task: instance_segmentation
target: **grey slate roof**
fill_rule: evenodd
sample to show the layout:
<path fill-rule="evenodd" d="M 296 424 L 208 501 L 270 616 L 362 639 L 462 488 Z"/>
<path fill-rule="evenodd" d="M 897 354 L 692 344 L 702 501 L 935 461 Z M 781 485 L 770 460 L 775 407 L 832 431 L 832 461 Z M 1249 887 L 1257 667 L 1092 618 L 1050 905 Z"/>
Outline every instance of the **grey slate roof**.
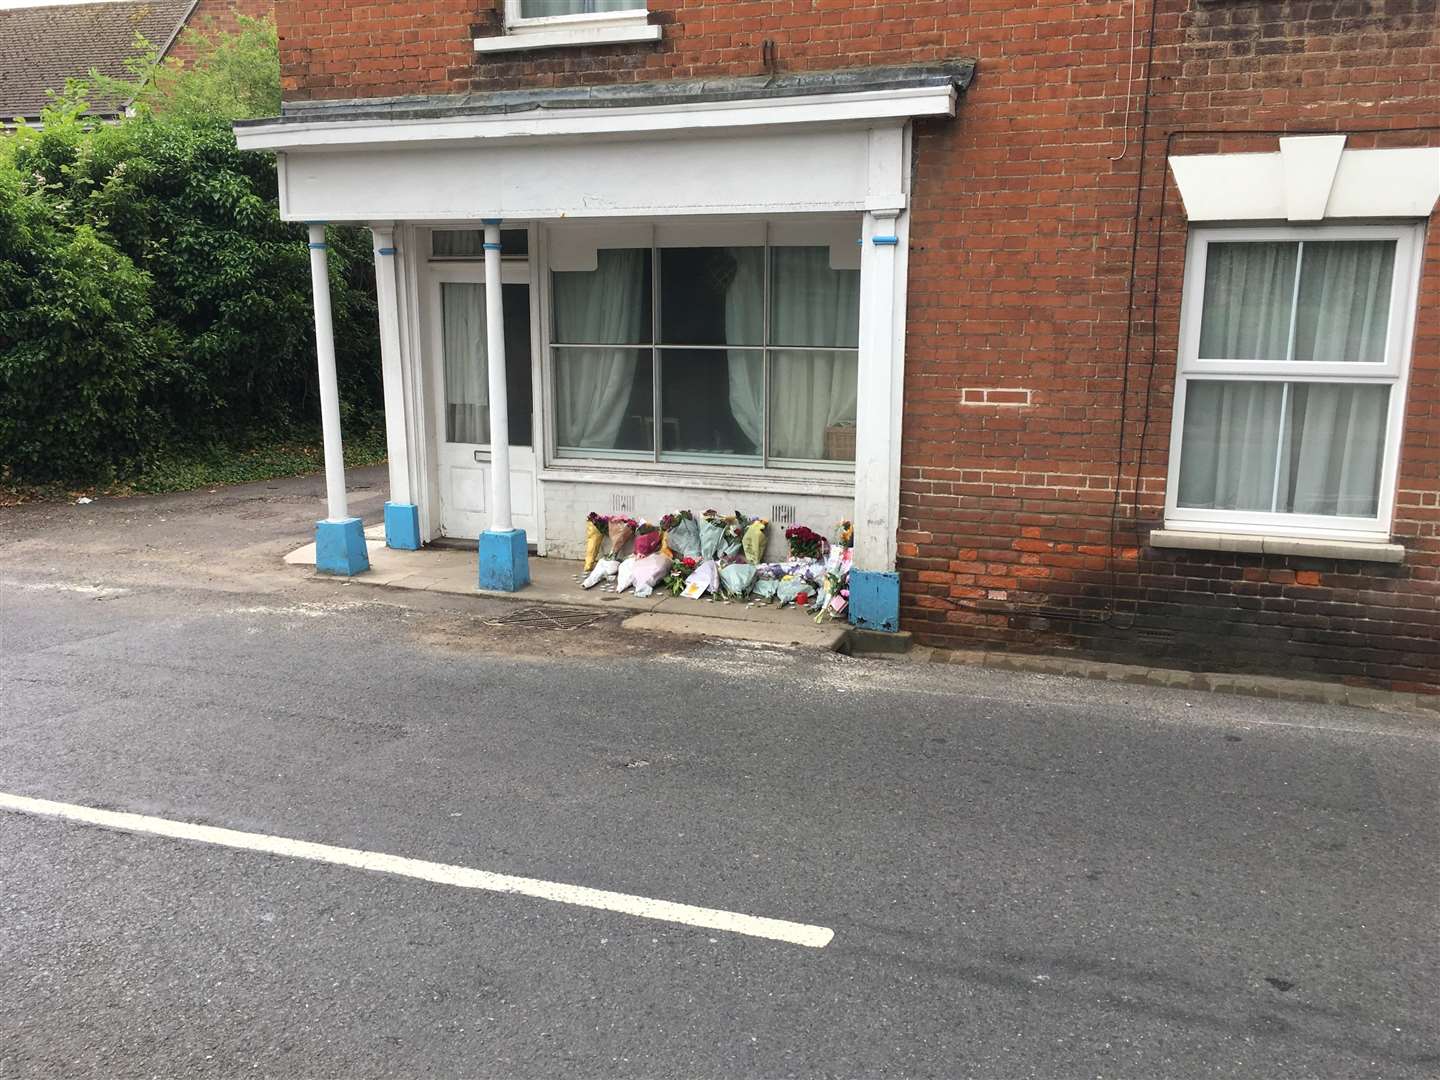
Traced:
<path fill-rule="evenodd" d="M 0 10 L 0 121 L 37 118 L 48 100 L 46 90 L 62 90 L 68 77 L 85 77 L 93 67 L 110 76 L 126 75 L 125 62 L 136 54 L 133 41 L 137 32 L 162 51 L 169 48 L 195 5 L 196 0 L 109 0 L 105 2 L 18 8 Z M 96 113 L 116 113 L 126 102 L 94 102 Z"/>
<path fill-rule="evenodd" d="M 788 73 L 771 76 L 661 81 L 566 88 L 544 88 L 470 93 L 462 95 L 426 95 L 389 98 L 285 103 L 281 118 L 237 121 L 236 128 L 259 125 L 384 119 L 416 120 L 553 109 L 655 106 L 844 93 L 888 89 L 951 85 L 963 90 L 973 78 L 975 60 L 958 59 L 936 63 Z"/>

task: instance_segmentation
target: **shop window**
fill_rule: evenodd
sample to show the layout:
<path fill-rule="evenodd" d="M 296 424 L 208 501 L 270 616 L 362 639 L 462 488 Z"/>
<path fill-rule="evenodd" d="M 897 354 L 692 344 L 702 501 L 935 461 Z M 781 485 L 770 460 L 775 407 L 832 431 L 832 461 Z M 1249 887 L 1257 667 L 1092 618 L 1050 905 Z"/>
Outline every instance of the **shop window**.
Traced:
<path fill-rule="evenodd" d="M 1198 230 L 1192 240 L 1178 374 L 1167 521 L 1170 527 L 1379 539 L 1388 532 L 1414 304 L 1416 234 L 1412 228 L 1358 227 L 1354 228 Z"/>
<path fill-rule="evenodd" d="M 595 270 L 553 271 L 551 345 L 557 452 L 563 457 L 617 457 L 672 462 L 823 469 L 853 469 L 858 360 L 859 270 L 832 269 L 829 246 L 600 249 Z"/>

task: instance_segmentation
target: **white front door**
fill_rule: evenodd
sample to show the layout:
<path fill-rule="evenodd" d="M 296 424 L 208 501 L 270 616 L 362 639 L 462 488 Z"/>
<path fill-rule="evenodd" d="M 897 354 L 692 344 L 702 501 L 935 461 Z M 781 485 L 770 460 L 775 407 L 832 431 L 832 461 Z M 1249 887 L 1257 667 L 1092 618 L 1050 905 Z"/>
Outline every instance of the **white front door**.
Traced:
<path fill-rule="evenodd" d="M 489 526 L 491 510 L 490 448 L 484 269 L 480 264 L 431 266 L 429 298 L 432 384 L 436 401 L 438 456 L 439 533 L 444 537 L 475 539 Z M 536 462 L 532 439 L 533 405 L 529 279 L 526 265 L 503 265 L 502 271 L 513 522 L 533 545 L 538 537 Z"/>

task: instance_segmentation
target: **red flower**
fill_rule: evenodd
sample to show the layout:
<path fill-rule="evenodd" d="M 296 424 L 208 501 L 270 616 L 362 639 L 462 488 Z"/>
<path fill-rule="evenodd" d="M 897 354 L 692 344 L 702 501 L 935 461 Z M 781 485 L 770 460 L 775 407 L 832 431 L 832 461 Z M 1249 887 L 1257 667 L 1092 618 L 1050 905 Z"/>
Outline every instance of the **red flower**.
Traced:
<path fill-rule="evenodd" d="M 693 568 L 698 565 L 698 561 L 696 558 L 686 556 L 683 561 L 686 568 Z"/>

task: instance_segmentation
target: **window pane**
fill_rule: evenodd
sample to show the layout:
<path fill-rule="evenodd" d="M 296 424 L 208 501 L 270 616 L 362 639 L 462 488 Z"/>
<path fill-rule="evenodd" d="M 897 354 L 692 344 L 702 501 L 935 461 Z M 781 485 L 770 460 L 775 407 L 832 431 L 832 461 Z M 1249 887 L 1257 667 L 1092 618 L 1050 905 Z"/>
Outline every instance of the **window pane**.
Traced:
<path fill-rule="evenodd" d="M 651 271 L 649 249 L 606 249 L 598 251 L 596 271 L 554 271 L 552 292 L 555 342 L 560 343 L 591 344 L 631 344 L 650 343 L 652 335 Z"/>
<path fill-rule="evenodd" d="M 554 361 L 557 445 L 560 450 L 653 451 L 653 393 L 652 352 L 647 349 L 581 348 L 556 347 L 553 351 Z"/>
<path fill-rule="evenodd" d="M 1353 362 L 1381 363 L 1384 359 L 1396 243 L 1392 240 L 1382 241 L 1305 242 L 1302 248 L 1294 359 L 1302 361 Z"/>
<path fill-rule="evenodd" d="M 484 258 L 483 244 L 484 236 L 482 229 L 438 230 L 432 232 L 432 257 L 451 257 Z M 501 256 L 523 256 L 528 254 L 528 232 L 523 229 L 501 229 Z"/>
<path fill-rule="evenodd" d="M 698 350 L 661 349 L 662 451 L 737 456 L 758 456 L 761 452 L 763 385 L 763 353 L 755 350 Z"/>
<path fill-rule="evenodd" d="M 1296 513 L 1370 517 L 1377 515 L 1390 388 L 1384 385 L 1297 383 L 1291 385 L 1281 468 L 1281 490 L 1277 509 Z"/>
<path fill-rule="evenodd" d="M 1271 511 L 1274 504 L 1275 468 L 1281 433 L 1284 384 L 1273 382 L 1236 382 L 1191 380 L 1187 383 L 1177 504 L 1188 508 Z"/>
<path fill-rule="evenodd" d="M 770 343 L 776 345 L 856 348 L 858 344 L 860 273 L 854 270 L 834 270 L 830 268 L 829 247 L 778 247 L 772 249 L 772 271 L 770 325 Z"/>
<path fill-rule="evenodd" d="M 1295 242 L 1238 243 L 1212 243 L 1207 246 L 1204 296 L 1199 349 L 1200 359 L 1241 359 L 1283 361 L 1287 359 L 1298 247 Z"/>
<path fill-rule="evenodd" d="M 777 350 L 770 353 L 769 438 L 770 457 L 808 460 L 854 461 L 857 390 L 857 355 L 852 352 L 811 352 L 796 350 Z"/>
<path fill-rule="evenodd" d="M 486 357 L 486 329 L 483 285 L 475 283 L 441 282 L 440 289 L 446 411 L 446 441 L 453 443 L 489 444 L 488 371 Z"/>
<path fill-rule="evenodd" d="M 520 13 L 522 18 L 532 18 L 600 12 L 625 11 L 636 9 L 643 9 L 646 5 L 646 0 L 521 0 Z"/>
<path fill-rule="evenodd" d="M 669 345 L 759 345 L 763 343 L 764 295 L 764 248 L 668 248 L 660 251 L 660 287 L 661 343 Z"/>
<path fill-rule="evenodd" d="M 452 443 L 489 444 L 490 436 L 484 285 L 479 283 L 441 282 L 441 309 L 446 405 L 446 440 Z M 507 407 L 510 446 L 527 446 L 531 444 L 532 383 L 531 378 L 528 285 L 502 285 L 506 347 Z"/>

